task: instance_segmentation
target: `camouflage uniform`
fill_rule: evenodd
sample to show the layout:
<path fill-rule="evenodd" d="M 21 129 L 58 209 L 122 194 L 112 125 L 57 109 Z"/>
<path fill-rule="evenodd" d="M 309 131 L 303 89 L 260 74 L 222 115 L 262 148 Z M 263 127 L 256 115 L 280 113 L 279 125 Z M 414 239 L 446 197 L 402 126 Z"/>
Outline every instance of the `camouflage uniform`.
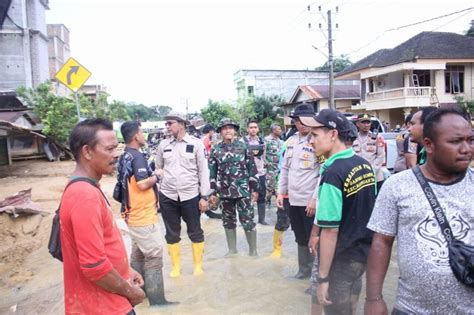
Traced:
<path fill-rule="evenodd" d="M 266 177 L 266 181 L 267 199 L 269 200 L 273 194 L 276 194 L 277 186 L 277 179 L 279 172 L 279 168 L 278 166 L 280 158 L 280 150 L 282 146 L 283 141 L 277 138 L 275 139 L 271 134 L 265 138 L 266 153 L 265 158 Z"/>
<path fill-rule="evenodd" d="M 226 229 L 236 229 L 236 217 L 235 208 L 237 208 L 239 215 L 239 219 L 245 231 L 250 231 L 255 228 L 254 217 L 254 211 L 250 201 L 250 197 L 251 191 L 258 191 L 258 186 L 257 169 L 253 157 L 248 149 L 248 145 L 242 141 L 235 140 L 228 144 L 222 142 L 214 146 L 211 151 L 209 161 L 209 165 L 211 189 L 213 189 L 220 195 L 223 211 L 223 224 Z"/>

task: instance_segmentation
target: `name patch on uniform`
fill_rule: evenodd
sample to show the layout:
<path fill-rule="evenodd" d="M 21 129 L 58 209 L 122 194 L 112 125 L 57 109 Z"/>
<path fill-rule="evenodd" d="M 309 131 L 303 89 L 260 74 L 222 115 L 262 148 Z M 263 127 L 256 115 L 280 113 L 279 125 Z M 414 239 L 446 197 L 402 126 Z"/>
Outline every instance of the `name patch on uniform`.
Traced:
<path fill-rule="evenodd" d="M 237 154 L 244 154 L 245 152 L 243 147 L 237 147 L 236 149 L 235 147 L 234 153 Z"/>
<path fill-rule="evenodd" d="M 306 146 L 302 148 L 303 151 L 310 152 L 312 153 L 313 151 L 314 150 L 310 147 L 306 147 Z"/>
<path fill-rule="evenodd" d="M 171 149 L 164 149 L 163 153 L 164 152 L 170 152 L 173 150 Z"/>
<path fill-rule="evenodd" d="M 193 153 L 194 149 L 194 145 L 186 145 L 186 153 Z"/>

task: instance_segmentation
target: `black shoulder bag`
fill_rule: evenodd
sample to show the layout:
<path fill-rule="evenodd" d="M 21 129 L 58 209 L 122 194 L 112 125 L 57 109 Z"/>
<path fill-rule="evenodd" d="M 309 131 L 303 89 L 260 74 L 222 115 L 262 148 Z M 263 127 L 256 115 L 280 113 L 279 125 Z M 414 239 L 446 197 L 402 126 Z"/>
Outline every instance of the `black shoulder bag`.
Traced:
<path fill-rule="evenodd" d="M 126 172 L 127 162 L 133 160 L 133 156 L 129 153 L 125 151 L 121 156 L 119 160 L 117 169 L 118 173 L 117 178 L 117 182 L 114 188 L 112 196 L 114 200 L 115 200 L 123 205 L 124 203 L 128 205 L 128 192 L 125 186 L 127 184 L 123 183 L 127 180 L 124 177 Z"/>
<path fill-rule="evenodd" d="M 123 193 L 122 184 L 123 168 L 123 164 L 124 152 L 120 158 L 118 163 L 118 167 L 117 169 L 118 171 L 117 182 L 114 188 L 112 196 L 115 201 L 122 203 L 123 201 Z"/>
<path fill-rule="evenodd" d="M 413 171 L 424 192 L 433 211 L 434 215 L 440 226 L 443 234 L 448 244 L 449 259 L 449 263 L 454 274 L 457 279 L 466 286 L 474 288 L 474 246 L 470 246 L 459 240 L 455 239 L 447 219 L 432 189 L 418 166 L 415 166 Z"/>
<path fill-rule="evenodd" d="M 54 215 L 50 237 L 48 244 L 48 250 L 51 255 L 55 258 L 62 262 L 63 260 L 61 247 L 60 232 L 60 221 L 59 212 L 61 205 L 60 204 Z M 95 187 L 100 190 L 106 201 L 108 203 L 107 199 L 100 188 L 96 184 L 93 180 L 85 177 L 79 177 L 70 181 L 64 189 L 63 194 L 70 185 L 76 182 L 81 182 L 79 181 L 87 182 Z"/>

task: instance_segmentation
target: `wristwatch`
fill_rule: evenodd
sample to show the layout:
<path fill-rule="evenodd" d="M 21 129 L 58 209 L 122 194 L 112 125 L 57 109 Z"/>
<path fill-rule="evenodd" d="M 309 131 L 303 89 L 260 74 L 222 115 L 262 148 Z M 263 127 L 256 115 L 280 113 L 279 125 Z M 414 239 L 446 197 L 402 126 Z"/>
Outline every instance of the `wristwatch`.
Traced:
<path fill-rule="evenodd" d="M 324 283 L 329 282 L 329 276 L 323 277 L 319 277 L 319 274 L 316 278 L 317 283 Z"/>
<path fill-rule="evenodd" d="M 201 196 L 201 200 L 202 198 L 203 200 L 208 201 L 209 197 L 208 199 L 208 196 Z"/>
<path fill-rule="evenodd" d="M 155 174 L 155 176 L 157 180 L 157 182 L 160 182 L 161 180 L 161 176 L 160 176 L 157 174 Z"/>

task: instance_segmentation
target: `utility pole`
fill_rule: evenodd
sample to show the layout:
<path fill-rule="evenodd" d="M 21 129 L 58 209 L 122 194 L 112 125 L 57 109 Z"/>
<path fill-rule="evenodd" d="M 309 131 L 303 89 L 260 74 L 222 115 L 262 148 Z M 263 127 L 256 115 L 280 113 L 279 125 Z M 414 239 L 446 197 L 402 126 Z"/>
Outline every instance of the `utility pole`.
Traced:
<path fill-rule="evenodd" d="M 335 106 L 334 97 L 334 80 L 333 57 L 332 40 L 333 42 L 332 33 L 332 21 L 331 10 L 328 10 L 327 15 L 328 13 L 328 52 L 329 74 L 329 108 L 333 110 L 336 110 Z"/>
<path fill-rule="evenodd" d="M 334 67 L 333 40 L 332 18 L 333 18 L 331 9 L 327 11 L 327 18 L 322 12 L 322 7 L 318 5 L 318 10 L 321 15 L 322 19 L 327 22 L 328 26 L 328 30 L 327 36 L 324 31 L 321 23 L 319 23 L 319 28 L 327 41 L 328 51 L 328 56 L 318 48 L 313 45 L 313 48 L 322 54 L 328 59 L 329 73 L 329 109 L 336 110 L 335 102 L 334 97 L 335 99 L 334 92 Z M 337 5 L 335 8 L 336 15 L 339 12 Z M 311 11 L 311 6 L 307 6 L 308 11 Z M 309 29 L 311 29 L 311 23 L 308 24 Z M 338 28 L 337 22 L 335 25 L 336 29 Z"/>
<path fill-rule="evenodd" d="M 189 120 L 189 116 L 188 109 L 189 109 L 188 104 L 188 100 L 186 97 L 186 120 Z"/>

